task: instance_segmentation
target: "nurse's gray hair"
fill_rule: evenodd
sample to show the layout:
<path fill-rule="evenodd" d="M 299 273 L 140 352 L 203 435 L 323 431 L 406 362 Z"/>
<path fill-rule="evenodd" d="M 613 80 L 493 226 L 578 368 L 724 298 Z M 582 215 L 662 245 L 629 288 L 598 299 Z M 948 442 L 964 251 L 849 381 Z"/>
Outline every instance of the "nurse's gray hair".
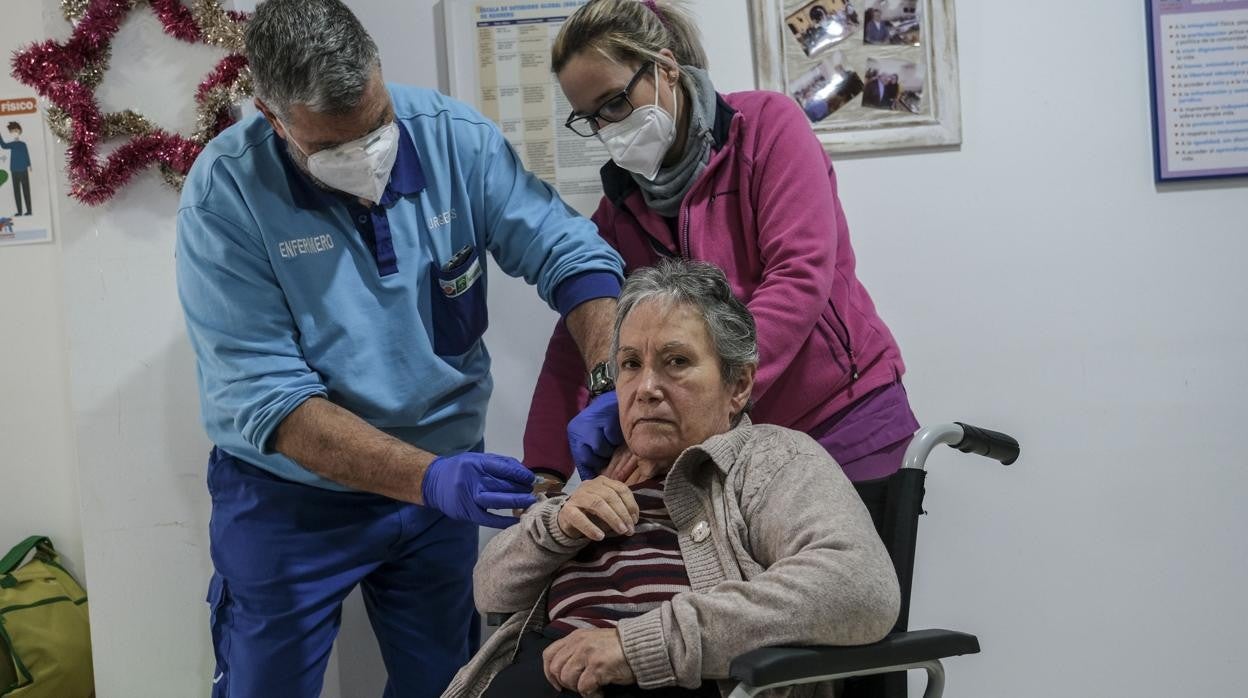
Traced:
<path fill-rule="evenodd" d="M 316 113 L 340 114 L 348 112 L 359 105 L 373 72 L 380 64 L 378 49 L 374 41 L 348 7 L 339 0 L 266 0 L 260 3 L 246 30 L 246 54 L 250 67 L 255 95 L 280 116 L 287 116 L 292 105 L 299 104 Z"/>
<path fill-rule="evenodd" d="M 735 383 L 746 366 L 758 364 L 758 353 L 755 321 L 750 311 L 732 292 L 724 273 L 716 266 L 703 262 L 671 258 L 660 261 L 657 265 L 636 271 L 626 280 L 619 299 L 614 328 L 612 349 L 613 365 L 618 354 L 620 330 L 625 319 L 641 303 L 654 300 L 664 301 L 674 305 L 686 304 L 694 307 L 705 322 L 712 343 L 718 355 L 722 380 L 729 385 Z"/>

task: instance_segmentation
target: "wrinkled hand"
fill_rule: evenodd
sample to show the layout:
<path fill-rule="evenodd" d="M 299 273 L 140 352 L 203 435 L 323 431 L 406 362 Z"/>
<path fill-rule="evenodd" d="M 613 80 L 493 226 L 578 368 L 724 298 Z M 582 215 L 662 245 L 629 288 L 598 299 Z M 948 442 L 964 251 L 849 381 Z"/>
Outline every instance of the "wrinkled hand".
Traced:
<path fill-rule="evenodd" d="M 612 684 L 629 685 L 635 683 L 636 679 L 626 659 L 617 629 L 578 629 L 547 647 L 543 654 L 543 669 L 549 682 L 558 690 L 573 690 L 584 696 L 595 698 L 602 695 L 601 687 Z"/>
<path fill-rule="evenodd" d="M 625 445 L 618 448 L 606 468 L 602 472 L 600 476 L 630 484 L 629 479 L 637 470 L 642 460 L 637 456 Z"/>
<path fill-rule="evenodd" d="M 422 485 L 424 505 L 435 508 L 451 518 L 496 528 L 507 528 L 519 519 L 490 513 L 488 509 L 524 509 L 536 502 L 532 491 L 535 476 L 517 460 L 501 455 L 470 452 L 436 458 L 427 469 Z"/>
<path fill-rule="evenodd" d="M 609 391 L 596 398 L 569 423 L 567 429 L 570 448 L 577 470 L 583 481 L 593 478 L 607 463 L 615 451 L 624 441 L 619 419 L 618 399 L 615 391 Z"/>
<path fill-rule="evenodd" d="M 604 528 L 612 531 L 616 535 L 632 535 L 639 516 L 639 508 L 631 490 L 621 482 L 606 478 L 595 478 L 581 484 L 564 503 L 558 512 L 557 523 L 564 534 L 571 538 L 587 537 L 595 541 L 605 540 L 606 535 Z"/>

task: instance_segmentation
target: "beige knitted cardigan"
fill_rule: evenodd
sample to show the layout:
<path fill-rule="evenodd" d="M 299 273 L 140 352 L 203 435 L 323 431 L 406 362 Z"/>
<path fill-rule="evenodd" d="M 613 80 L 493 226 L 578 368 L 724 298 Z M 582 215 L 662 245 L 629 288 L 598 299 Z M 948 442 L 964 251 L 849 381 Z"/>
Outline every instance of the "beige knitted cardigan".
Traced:
<path fill-rule="evenodd" d="M 899 611 L 899 587 L 891 561 L 857 492 L 825 450 L 806 434 L 775 426 L 753 424 L 745 417 L 737 427 L 683 452 L 667 475 L 663 496 L 675 527 L 692 588 L 649 612 L 620 622 L 618 628 L 626 658 L 642 689 L 673 685 L 696 687 L 705 679 L 725 679 L 732 658 L 759 647 L 782 645 L 848 645 L 872 643 L 887 635 Z M 556 521 L 564 496 L 533 506 L 516 525 L 500 533 L 486 546 L 474 571 L 475 601 L 482 612 L 514 612 L 452 681 L 442 698 L 478 698 L 492 678 L 514 658 L 521 634 L 546 623 L 546 591 L 556 570 L 589 542 L 564 536 Z M 829 695 L 829 687 L 805 686 L 767 692 L 768 698 Z M 720 681 L 725 696 L 733 683 Z"/>

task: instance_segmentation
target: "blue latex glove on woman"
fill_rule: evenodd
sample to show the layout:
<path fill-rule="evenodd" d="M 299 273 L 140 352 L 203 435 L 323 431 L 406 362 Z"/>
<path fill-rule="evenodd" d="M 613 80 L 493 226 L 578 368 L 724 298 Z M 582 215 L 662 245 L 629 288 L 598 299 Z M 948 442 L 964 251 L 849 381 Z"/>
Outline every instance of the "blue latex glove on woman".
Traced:
<path fill-rule="evenodd" d="M 617 393 L 613 390 L 601 395 L 595 399 L 570 422 L 567 429 L 572 457 L 582 481 L 595 477 L 609 462 L 618 447 L 624 443 L 619 417 Z"/>
<path fill-rule="evenodd" d="M 487 510 L 525 509 L 537 501 L 532 492 L 536 476 L 516 459 L 489 453 L 468 452 L 449 456 L 436 457 L 427 470 L 421 487 L 425 505 L 438 510 L 450 518 L 495 528 L 505 528 L 517 522 L 519 518 L 491 513 Z"/>

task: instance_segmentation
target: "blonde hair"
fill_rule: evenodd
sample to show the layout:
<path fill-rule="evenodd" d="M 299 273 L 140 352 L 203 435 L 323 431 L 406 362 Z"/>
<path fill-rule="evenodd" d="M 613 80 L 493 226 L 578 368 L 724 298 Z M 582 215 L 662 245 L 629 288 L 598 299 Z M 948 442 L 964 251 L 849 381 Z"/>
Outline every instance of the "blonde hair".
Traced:
<path fill-rule="evenodd" d="M 591 0 L 571 15 L 564 23 L 552 46 L 551 65 L 553 73 L 558 74 L 574 56 L 587 49 L 594 49 L 613 60 L 623 62 L 640 62 L 651 60 L 670 65 L 670 61 L 658 53 L 666 48 L 673 53 L 678 64 L 707 69 L 708 63 L 697 26 L 682 0 L 653 0 L 657 13 L 641 0 Z"/>

